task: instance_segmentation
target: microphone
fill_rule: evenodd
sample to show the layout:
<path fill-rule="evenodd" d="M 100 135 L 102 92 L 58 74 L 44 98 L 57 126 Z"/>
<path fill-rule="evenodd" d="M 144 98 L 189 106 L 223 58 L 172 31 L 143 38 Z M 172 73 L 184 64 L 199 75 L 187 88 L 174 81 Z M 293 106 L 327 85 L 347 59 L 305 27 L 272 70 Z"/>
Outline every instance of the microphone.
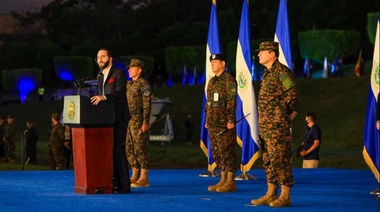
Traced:
<path fill-rule="evenodd" d="M 97 80 L 98 80 L 102 79 L 104 75 L 103 75 L 102 71 L 99 71 L 97 76 Z"/>

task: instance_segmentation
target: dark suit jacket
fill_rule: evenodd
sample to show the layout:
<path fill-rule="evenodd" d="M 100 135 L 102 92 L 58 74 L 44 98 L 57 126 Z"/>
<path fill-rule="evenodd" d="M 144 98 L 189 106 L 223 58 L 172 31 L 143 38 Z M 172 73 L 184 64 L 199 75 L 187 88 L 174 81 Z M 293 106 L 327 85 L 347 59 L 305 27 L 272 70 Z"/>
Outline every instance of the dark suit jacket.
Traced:
<path fill-rule="evenodd" d="M 107 99 L 107 101 L 111 101 L 115 102 L 115 119 L 116 123 L 120 122 L 123 117 L 127 120 L 129 120 L 130 116 L 129 112 L 128 105 L 126 98 L 126 75 L 124 71 L 113 66 L 112 66 L 110 70 L 104 85 L 104 93 Z M 99 88 L 101 88 L 102 82 L 99 81 Z"/>

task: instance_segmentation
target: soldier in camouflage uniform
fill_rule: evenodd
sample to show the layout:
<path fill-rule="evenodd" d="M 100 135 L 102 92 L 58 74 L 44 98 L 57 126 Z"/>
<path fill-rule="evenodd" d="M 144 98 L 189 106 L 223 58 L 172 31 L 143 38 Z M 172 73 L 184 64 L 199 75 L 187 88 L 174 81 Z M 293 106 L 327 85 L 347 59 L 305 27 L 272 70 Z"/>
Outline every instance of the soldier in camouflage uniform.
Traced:
<path fill-rule="evenodd" d="M 220 54 L 212 54 L 210 57 L 211 67 L 215 76 L 210 79 L 207 88 L 207 103 L 205 107 L 206 119 L 205 126 L 208 130 L 212 152 L 214 160 L 221 170 L 221 180 L 215 185 L 208 186 L 208 191 L 227 192 L 232 192 L 236 191 L 236 186 L 234 178 L 237 168 L 237 155 L 235 151 L 236 139 L 235 119 L 237 87 L 237 83 L 234 77 L 225 71 L 226 63 L 226 59 L 224 55 Z"/>
<path fill-rule="evenodd" d="M 60 115 L 57 113 L 53 113 L 51 117 L 52 124 L 52 128 L 50 132 L 50 139 L 49 143 L 50 149 L 50 169 L 53 170 L 57 169 L 59 170 L 63 170 L 65 169 L 64 160 L 64 142 L 65 140 L 64 127 L 60 122 Z"/>
<path fill-rule="evenodd" d="M 14 118 L 12 115 L 8 115 L 7 120 L 8 123 L 5 125 L 4 130 L 4 139 L 7 162 L 8 161 L 12 163 L 15 163 L 15 154 L 14 154 L 16 146 L 15 145 L 16 126 L 15 121 L 14 123 Z"/>
<path fill-rule="evenodd" d="M 131 187 L 149 187 L 150 185 L 148 178 L 148 159 L 149 129 L 149 122 L 151 111 L 151 90 L 148 81 L 141 77 L 141 73 L 144 66 L 143 60 L 132 59 L 130 63 L 128 72 L 132 80 L 127 83 L 127 97 L 131 118 L 128 124 L 127 134 L 126 149 L 127 158 L 132 170 Z"/>
<path fill-rule="evenodd" d="M 290 193 L 290 189 L 294 184 L 291 163 L 291 144 L 292 140 L 290 130 L 291 126 L 291 122 L 297 114 L 295 110 L 297 99 L 297 90 L 295 81 L 290 69 L 278 61 L 279 51 L 279 46 L 278 42 L 268 41 L 261 43 L 258 50 L 257 49 L 260 63 L 265 66 L 258 98 L 258 107 L 260 139 L 262 147 L 263 166 L 265 170 L 268 187 L 267 193 L 262 197 L 256 200 L 250 202 L 255 205 L 262 205 L 267 204 L 273 207 L 283 207 L 291 205 Z M 281 185 L 281 194 L 279 198 L 277 192 L 278 185 Z"/>

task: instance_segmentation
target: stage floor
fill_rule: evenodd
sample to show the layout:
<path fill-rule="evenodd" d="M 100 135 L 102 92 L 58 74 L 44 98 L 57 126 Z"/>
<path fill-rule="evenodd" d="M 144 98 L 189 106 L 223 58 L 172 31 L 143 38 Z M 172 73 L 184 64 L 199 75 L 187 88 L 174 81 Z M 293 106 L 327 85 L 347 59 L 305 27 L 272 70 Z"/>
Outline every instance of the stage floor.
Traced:
<path fill-rule="evenodd" d="M 255 176 L 258 180 L 244 180 L 236 181 L 238 191 L 233 193 L 220 193 L 207 191 L 207 187 L 218 182 L 219 177 L 198 177 L 207 170 L 195 169 L 162 169 L 150 171 L 149 176 L 151 187 L 147 188 L 132 188 L 132 194 L 78 194 L 74 192 L 74 171 L 0 171 L 0 211 L 124 211 L 252 211 L 268 211 L 273 209 L 268 206 L 254 206 L 250 204 L 251 199 L 261 197 L 266 191 L 265 172 L 261 169 L 250 170 L 250 174 Z M 292 207 L 280 209 L 284 211 L 370 211 L 379 212 L 380 203 L 375 196 L 368 194 L 379 186 L 370 170 L 356 170 L 317 168 L 317 169 L 293 169 L 295 184 L 291 192 L 292 202 Z"/>

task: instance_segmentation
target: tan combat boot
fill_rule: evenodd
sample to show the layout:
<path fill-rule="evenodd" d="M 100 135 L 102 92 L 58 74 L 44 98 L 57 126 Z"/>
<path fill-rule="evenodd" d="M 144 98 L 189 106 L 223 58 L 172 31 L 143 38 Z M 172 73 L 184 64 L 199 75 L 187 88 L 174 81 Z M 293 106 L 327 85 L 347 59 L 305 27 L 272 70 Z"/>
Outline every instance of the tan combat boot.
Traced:
<path fill-rule="evenodd" d="M 140 177 L 136 182 L 131 184 L 131 187 L 138 188 L 145 187 L 149 187 L 150 185 L 147 175 L 148 175 L 148 170 L 146 169 L 141 169 L 141 173 Z"/>
<path fill-rule="evenodd" d="M 138 168 L 132 168 L 132 177 L 130 179 L 131 183 L 135 183 L 139 178 L 140 174 L 140 169 Z"/>
<path fill-rule="evenodd" d="M 216 191 L 217 187 L 223 186 L 225 184 L 227 177 L 227 172 L 225 171 L 221 171 L 221 179 L 217 184 L 209 186 L 208 189 L 208 191 Z"/>
<path fill-rule="evenodd" d="M 290 191 L 290 187 L 282 185 L 281 188 L 281 193 L 280 197 L 276 200 L 270 203 L 269 206 L 272 207 L 284 207 L 291 206 Z"/>
<path fill-rule="evenodd" d="M 227 178 L 225 184 L 221 186 L 216 188 L 216 192 L 235 192 L 237 190 L 235 181 L 234 177 L 235 178 L 234 172 L 227 172 Z"/>
<path fill-rule="evenodd" d="M 251 204 L 256 205 L 268 205 L 272 202 L 278 198 L 277 191 L 278 187 L 277 185 L 268 183 L 268 189 L 265 195 L 258 199 L 255 199 L 251 200 Z"/>

